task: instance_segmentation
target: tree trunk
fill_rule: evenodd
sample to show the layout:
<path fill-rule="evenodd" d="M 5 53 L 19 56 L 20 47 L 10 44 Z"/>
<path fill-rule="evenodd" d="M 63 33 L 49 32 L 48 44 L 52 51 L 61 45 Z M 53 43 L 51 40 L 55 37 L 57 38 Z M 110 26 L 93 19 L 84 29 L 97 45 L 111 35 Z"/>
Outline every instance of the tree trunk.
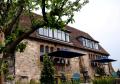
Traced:
<path fill-rule="evenodd" d="M 15 72 L 15 53 L 13 52 L 11 53 L 4 53 L 3 56 L 3 62 L 2 60 L 3 65 L 6 64 L 8 65 L 6 65 L 6 69 L 7 70 L 3 71 L 4 77 L 4 81 L 5 83 L 3 84 L 14 84 Z"/>

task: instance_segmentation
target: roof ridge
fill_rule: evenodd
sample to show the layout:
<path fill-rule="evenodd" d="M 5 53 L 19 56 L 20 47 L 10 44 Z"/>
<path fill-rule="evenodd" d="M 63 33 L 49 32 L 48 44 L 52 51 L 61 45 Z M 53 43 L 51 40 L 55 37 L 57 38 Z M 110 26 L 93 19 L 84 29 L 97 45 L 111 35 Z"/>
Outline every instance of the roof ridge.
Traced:
<path fill-rule="evenodd" d="M 74 27 L 72 27 L 68 25 L 65 27 L 68 27 L 73 28 L 73 29 L 83 33 L 85 33 L 89 35 L 89 34 L 81 30 Z"/>

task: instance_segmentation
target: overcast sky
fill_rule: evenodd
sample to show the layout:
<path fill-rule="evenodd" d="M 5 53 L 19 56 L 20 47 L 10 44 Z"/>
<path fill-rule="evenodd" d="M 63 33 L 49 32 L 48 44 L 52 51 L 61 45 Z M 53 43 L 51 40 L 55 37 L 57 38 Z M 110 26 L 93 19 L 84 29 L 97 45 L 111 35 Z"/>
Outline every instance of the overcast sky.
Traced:
<path fill-rule="evenodd" d="M 90 34 L 93 38 L 99 41 L 100 43 L 110 54 L 111 56 L 109 57 L 117 60 L 117 61 L 112 63 L 114 68 L 117 69 L 115 68 L 120 68 L 120 0 L 89 0 L 89 3 L 85 6 L 82 8 L 80 12 L 75 14 L 75 23 L 73 24 L 68 24 L 71 26 L 86 32 Z"/>

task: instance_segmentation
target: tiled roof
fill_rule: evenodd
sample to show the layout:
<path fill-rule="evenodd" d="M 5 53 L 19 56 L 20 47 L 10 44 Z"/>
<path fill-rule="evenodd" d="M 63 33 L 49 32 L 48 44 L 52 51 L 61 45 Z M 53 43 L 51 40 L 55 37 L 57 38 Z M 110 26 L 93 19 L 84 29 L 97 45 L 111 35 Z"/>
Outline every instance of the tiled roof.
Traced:
<path fill-rule="evenodd" d="M 80 41 L 76 38 L 80 37 L 84 37 L 88 39 L 92 40 L 98 43 L 99 43 L 99 42 L 92 38 L 88 33 L 84 32 L 72 27 L 68 26 L 65 26 L 67 27 L 65 28 L 71 32 L 70 35 L 70 40 L 73 44 L 76 48 L 77 47 L 88 50 L 102 53 L 108 56 L 109 54 L 105 49 L 104 50 L 100 44 L 99 45 L 99 50 L 91 49 L 87 48 L 82 45 L 82 43 L 80 43 Z"/>
<path fill-rule="evenodd" d="M 31 34 L 29 38 L 34 38 L 35 39 L 42 40 L 40 39 L 47 41 L 61 44 L 73 47 L 81 49 L 88 51 L 94 52 L 109 56 L 109 54 L 105 49 L 104 50 L 100 44 L 99 46 L 99 50 L 91 49 L 87 48 L 82 45 L 78 39 L 78 37 L 82 37 L 81 36 L 94 41 L 98 43 L 99 43 L 99 42 L 92 38 L 89 34 L 74 28 L 69 26 L 64 27 L 69 31 L 70 31 L 70 43 L 65 42 L 61 41 L 56 40 L 58 41 L 52 39 L 39 37 L 37 33 L 39 33 L 35 31 L 35 32 Z M 27 16 L 23 15 L 22 15 L 20 19 L 20 25 L 26 27 L 24 28 L 29 28 L 31 24 L 29 18 Z M 40 16 L 35 14 L 36 17 L 40 17 Z"/>

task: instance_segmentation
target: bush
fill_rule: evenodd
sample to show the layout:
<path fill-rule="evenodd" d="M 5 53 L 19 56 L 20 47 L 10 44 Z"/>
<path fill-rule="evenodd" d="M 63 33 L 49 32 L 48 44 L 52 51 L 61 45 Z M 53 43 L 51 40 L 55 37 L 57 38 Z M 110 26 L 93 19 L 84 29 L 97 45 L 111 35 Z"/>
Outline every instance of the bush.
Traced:
<path fill-rule="evenodd" d="M 55 84 L 55 83 L 54 80 L 55 82 L 54 75 L 54 67 L 52 62 L 49 58 L 47 54 L 43 57 L 43 68 L 41 72 L 41 79 L 40 80 L 41 84 Z"/>
<path fill-rule="evenodd" d="M 93 80 L 93 84 L 114 84 L 115 79 L 111 77 L 107 77 L 105 78 L 101 78 Z"/>
<path fill-rule="evenodd" d="M 24 83 L 19 80 L 16 81 L 15 84 L 41 84 L 39 82 L 33 79 L 31 79 L 29 83 Z"/>
<path fill-rule="evenodd" d="M 40 84 L 40 83 L 33 79 L 31 79 L 29 84 Z"/>

